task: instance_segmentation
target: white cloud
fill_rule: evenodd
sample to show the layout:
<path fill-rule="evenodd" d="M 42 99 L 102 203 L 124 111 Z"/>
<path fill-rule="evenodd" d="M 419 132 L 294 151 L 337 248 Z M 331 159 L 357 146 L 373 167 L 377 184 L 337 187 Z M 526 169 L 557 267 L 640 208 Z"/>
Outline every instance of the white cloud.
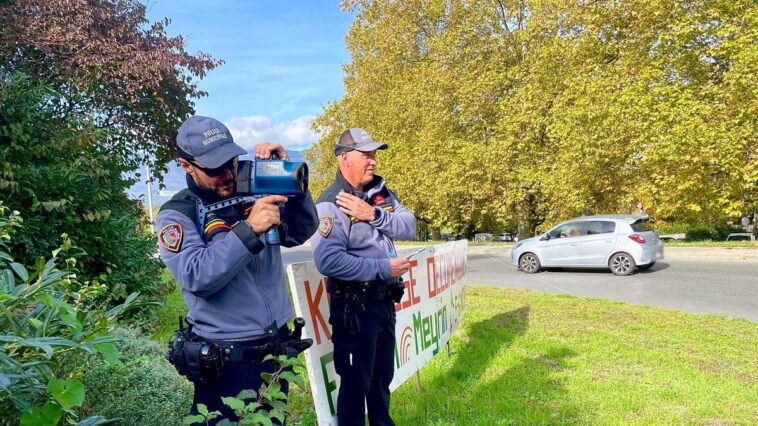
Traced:
<path fill-rule="evenodd" d="M 311 115 L 305 115 L 288 122 L 275 122 L 268 116 L 257 116 L 233 117 L 225 123 L 229 129 L 236 143 L 249 150 L 256 144 L 264 142 L 273 142 L 282 144 L 286 149 L 301 150 L 308 148 L 318 139 L 318 135 L 309 128 L 315 117 Z"/>

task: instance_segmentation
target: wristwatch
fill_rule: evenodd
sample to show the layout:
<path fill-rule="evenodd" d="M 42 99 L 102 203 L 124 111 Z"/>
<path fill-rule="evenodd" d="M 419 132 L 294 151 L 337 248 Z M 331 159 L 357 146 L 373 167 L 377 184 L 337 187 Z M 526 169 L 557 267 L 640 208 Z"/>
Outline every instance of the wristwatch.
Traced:
<path fill-rule="evenodd" d="M 376 220 L 380 219 L 381 215 L 381 209 L 378 208 L 374 208 L 374 220 Z"/>

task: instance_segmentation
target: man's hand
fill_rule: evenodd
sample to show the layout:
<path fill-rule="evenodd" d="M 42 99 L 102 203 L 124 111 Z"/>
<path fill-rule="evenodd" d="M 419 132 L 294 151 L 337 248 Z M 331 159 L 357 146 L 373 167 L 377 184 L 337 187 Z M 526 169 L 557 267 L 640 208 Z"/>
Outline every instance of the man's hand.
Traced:
<path fill-rule="evenodd" d="M 399 277 L 405 273 L 410 269 L 410 261 L 406 258 L 390 258 L 389 260 L 391 268 L 391 277 Z"/>
<path fill-rule="evenodd" d="M 336 203 L 341 211 L 347 215 L 352 216 L 361 221 L 370 221 L 374 220 L 374 207 L 371 206 L 366 202 L 360 198 L 345 192 L 339 192 L 336 197 Z"/>
<path fill-rule="evenodd" d="M 268 159 L 271 157 L 272 153 L 276 153 L 281 160 L 287 160 L 288 156 L 286 151 L 280 144 L 272 143 L 264 143 L 255 145 L 255 154 L 256 158 L 261 159 Z"/>
<path fill-rule="evenodd" d="M 287 201 L 286 197 L 279 195 L 270 195 L 256 200 L 251 211 L 246 220 L 256 234 L 260 235 L 267 231 L 272 226 L 280 224 L 280 211 L 278 203 L 283 203 Z"/>

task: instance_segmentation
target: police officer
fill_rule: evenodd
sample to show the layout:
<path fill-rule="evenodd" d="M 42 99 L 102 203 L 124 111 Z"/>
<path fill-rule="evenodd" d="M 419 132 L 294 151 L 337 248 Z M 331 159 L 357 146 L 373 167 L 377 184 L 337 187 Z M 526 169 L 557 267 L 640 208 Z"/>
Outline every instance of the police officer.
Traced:
<path fill-rule="evenodd" d="M 198 230 L 197 203 L 210 204 L 235 196 L 238 156 L 246 154 L 245 150 L 235 144 L 229 130 L 220 122 L 211 118 L 195 116 L 186 120 L 180 127 L 177 138 L 178 163 L 186 173 L 187 187 L 162 206 L 157 218 L 160 257 L 182 287 L 182 294 L 189 309 L 187 320 L 196 339 L 217 345 L 226 360 L 216 380 L 195 380 L 193 413 L 197 413 L 195 404 L 204 403 L 211 411 L 220 410 L 224 418 L 236 419 L 232 411 L 222 403 L 221 397 L 236 396 L 243 388 L 258 391 L 262 382 L 260 372 L 273 370 L 273 364 L 260 361 L 266 355 L 257 349 L 270 347 L 289 336 L 286 324 L 294 315 L 283 277 L 283 268 L 279 245 L 267 245 L 262 236 L 273 224 L 278 227 L 281 244 L 287 247 L 303 244 L 315 231 L 318 223 L 315 208 L 310 193 L 300 197 L 290 198 L 274 195 L 258 199 L 250 209 L 235 205 L 210 213 L 202 229 Z M 284 160 L 288 156 L 281 145 L 265 143 L 255 146 L 255 157 L 265 160 L 275 154 Z M 285 205 L 280 214 L 279 202 Z"/>
<path fill-rule="evenodd" d="M 339 425 L 364 425 L 364 401 L 367 405 L 369 422 L 373 425 L 394 425 L 389 413 L 390 397 L 389 386 L 394 374 L 395 316 L 393 298 L 402 297 L 402 282 L 400 278 L 411 266 L 407 258 L 397 258 L 393 240 L 415 238 L 415 217 L 397 199 L 389 189 L 384 179 L 374 173 L 377 164 L 375 151 L 386 149 L 387 145 L 373 140 L 364 129 L 352 128 L 343 133 L 336 143 L 334 150 L 339 166 L 335 180 L 318 199 L 319 229 L 311 240 L 317 270 L 328 278 L 328 290 L 330 294 L 330 319 L 334 349 L 334 363 L 341 380 L 337 403 L 337 416 Z"/>

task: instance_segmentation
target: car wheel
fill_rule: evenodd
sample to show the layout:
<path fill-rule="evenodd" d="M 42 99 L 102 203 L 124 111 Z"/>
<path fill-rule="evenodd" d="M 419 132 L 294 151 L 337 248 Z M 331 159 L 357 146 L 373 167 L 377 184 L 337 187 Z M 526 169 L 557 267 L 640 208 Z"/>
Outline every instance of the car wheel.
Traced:
<path fill-rule="evenodd" d="M 647 270 L 651 268 L 655 265 L 656 262 L 654 261 L 650 263 L 645 265 L 640 265 L 636 267 L 640 270 Z"/>
<path fill-rule="evenodd" d="M 635 262 L 632 256 L 624 252 L 620 252 L 615 254 L 610 258 L 609 263 L 609 267 L 614 275 L 624 276 L 628 275 L 634 272 L 636 267 Z"/>
<path fill-rule="evenodd" d="M 540 261 L 536 255 L 532 253 L 525 253 L 520 257 L 519 262 L 519 269 L 524 272 L 529 274 L 538 272 L 541 267 Z"/>

